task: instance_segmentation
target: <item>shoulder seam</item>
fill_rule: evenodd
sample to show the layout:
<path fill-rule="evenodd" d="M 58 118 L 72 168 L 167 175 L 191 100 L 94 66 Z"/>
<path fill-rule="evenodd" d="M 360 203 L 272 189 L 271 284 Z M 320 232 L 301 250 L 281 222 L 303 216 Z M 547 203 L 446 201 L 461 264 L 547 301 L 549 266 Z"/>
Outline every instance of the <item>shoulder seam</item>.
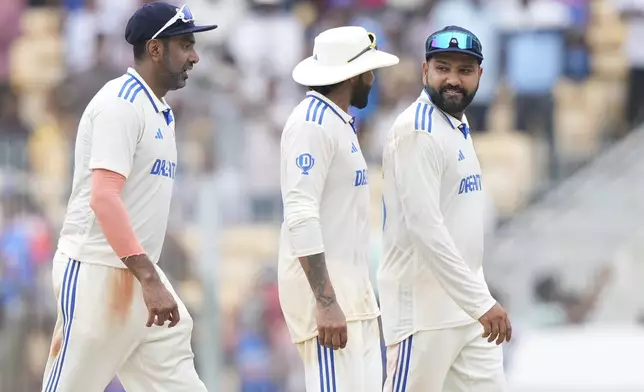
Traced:
<path fill-rule="evenodd" d="M 139 83 L 131 83 L 131 79 L 127 79 L 123 84 L 119 93 L 115 96 L 108 92 L 109 96 L 104 97 L 108 99 L 104 103 L 113 102 L 114 105 L 117 102 L 128 102 L 128 110 L 132 110 L 137 119 L 139 123 L 140 129 L 139 135 L 137 143 L 142 139 L 145 128 L 145 119 L 143 119 L 140 112 L 134 104 L 134 100 L 135 96 L 131 99 L 126 99 L 125 95 L 130 87 L 129 88 L 130 84 L 134 86 Z M 92 118 L 105 109 L 105 107 L 101 105 L 97 106 L 91 116 Z M 138 89 L 133 89 L 134 92 Z"/>

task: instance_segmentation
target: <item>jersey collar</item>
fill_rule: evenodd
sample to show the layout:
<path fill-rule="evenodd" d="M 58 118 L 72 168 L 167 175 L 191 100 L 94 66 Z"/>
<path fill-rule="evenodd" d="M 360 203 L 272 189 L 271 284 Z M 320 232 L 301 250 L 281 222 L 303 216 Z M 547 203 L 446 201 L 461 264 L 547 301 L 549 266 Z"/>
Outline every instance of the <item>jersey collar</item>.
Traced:
<path fill-rule="evenodd" d="M 348 114 L 327 97 L 315 91 L 308 91 L 306 95 L 309 97 L 313 97 L 327 104 L 334 113 L 336 115 L 345 123 L 350 125 L 354 128 L 354 117 Z"/>
<path fill-rule="evenodd" d="M 464 134 L 465 138 L 467 138 L 469 131 L 469 125 L 467 121 L 466 117 L 464 117 L 465 121 L 461 121 L 449 114 L 444 112 L 433 103 L 426 89 L 424 87 L 418 100 L 423 102 L 428 103 L 435 107 L 436 109 L 450 126 L 453 129 L 458 130 Z"/>
<path fill-rule="evenodd" d="M 127 71 L 127 74 L 134 78 L 142 87 L 157 114 L 158 113 L 162 112 L 166 113 L 170 108 L 164 97 L 160 100 L 152 91 L 145 81 L 134 69 L 130 67 Z"/>

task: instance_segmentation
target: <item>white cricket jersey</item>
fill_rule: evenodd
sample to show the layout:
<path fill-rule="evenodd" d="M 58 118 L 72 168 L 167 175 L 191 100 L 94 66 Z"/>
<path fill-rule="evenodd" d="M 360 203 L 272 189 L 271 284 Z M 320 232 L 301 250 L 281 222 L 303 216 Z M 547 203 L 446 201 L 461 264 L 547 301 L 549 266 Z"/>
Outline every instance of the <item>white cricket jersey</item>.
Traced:
<path fill-rule="evenodd" d="M 367 168 L 353 125 L 353 118 L 324 96 L 315 92 L 309 92 L 306 98 L 293 111 L 284 128 L 281 140 L 281 188 L 284 207 L 284 221 L 281 231 L 278 274 L 280 302 L 293 340 L 297 343 L 317 336 L 315 297 L 297 257 L 325 253 L 327 269 L 339 304 L 348 321 L 363 320 L 377 318 L 379 314 L 378 307 L 369 277 L 370 201 Z"/>
<path fill-rule="evenodd" d="M 377 273 L 384 334 L 386 345 L 396 344 L 417 331 L 448 328 L 474 323 L 496 303 L 490 294 L 483 275 L 483 217 L 484 199 L 480 167 L 469 132 L 466 117 L 462 122 L 438 109 L 424 90 L 421 96 L 397 118 L 387 138 L 383 155 L 384 188 L 383 193 L 383 256 Z"/>
<path fill-rule="evenodd" d="M 91 170 L 96 169 L 106 169 L 126 176 L 126 181 L 121 196 L 137 238 L 153 263 L 158 262 L 164 240 L 169 212 L 174 179 L 177 168 L 177 156 L 173 115 L 165 100 L 159 100 L 134 69 L 129 68 L 126 74 L 105 84 L 89 103 L 80 120 L 75 147 L 73 185 L 58 247 L 64 254 L 78 261 L 122 268 L 126 268 L 107 241 L 90 206 Z"/>

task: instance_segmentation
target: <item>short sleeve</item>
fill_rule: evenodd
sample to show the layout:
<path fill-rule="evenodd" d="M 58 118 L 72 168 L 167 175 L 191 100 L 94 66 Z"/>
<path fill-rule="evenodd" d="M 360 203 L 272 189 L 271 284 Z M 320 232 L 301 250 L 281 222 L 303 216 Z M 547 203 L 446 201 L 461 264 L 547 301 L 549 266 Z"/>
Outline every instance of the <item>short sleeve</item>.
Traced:
<path fill-rule="evenodd" d="M 127 178 L 131 171 L 136 148 L 143 126 L 135 108 L 129 102 L 116 98 L 97 108 L 95 113 L 91 120 L 91 152 L 89 164 L 90 170 L 103 169 L 118 173 Z"/>

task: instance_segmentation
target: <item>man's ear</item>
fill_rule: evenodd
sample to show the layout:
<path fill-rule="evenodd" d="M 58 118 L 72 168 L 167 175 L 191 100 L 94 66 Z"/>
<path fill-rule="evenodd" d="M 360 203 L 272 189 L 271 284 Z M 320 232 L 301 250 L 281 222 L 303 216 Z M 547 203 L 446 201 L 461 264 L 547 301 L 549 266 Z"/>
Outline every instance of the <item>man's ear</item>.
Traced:
<path fill-rule="evenodd" d="M 427 76 L 429 68 L 429 61 L 425 60 L 427 61 L 423 61 L 421 68 L 422 70 L 422 76 L 423 85 L 427 86 L 428 84 Z"/>
<path fill-rule="evenodd" d="M 162 58 L 165 50 L 164 46 L 161 40 L 155 39 L 151 39 L 153 40 L 149 40 L 146 44 L 146 49 L 149 56 L 154 59 Z"/>

